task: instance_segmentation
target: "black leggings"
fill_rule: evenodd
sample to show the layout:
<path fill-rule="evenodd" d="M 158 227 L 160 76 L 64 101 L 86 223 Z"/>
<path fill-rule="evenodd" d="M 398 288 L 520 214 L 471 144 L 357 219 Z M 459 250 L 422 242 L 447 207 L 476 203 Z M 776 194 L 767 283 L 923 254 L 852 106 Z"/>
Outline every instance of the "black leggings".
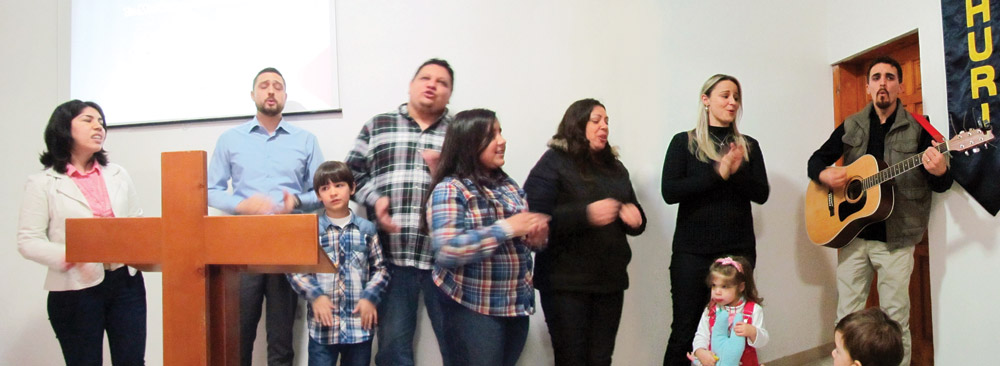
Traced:
<path fill-rule="evenodd" d="M 554 350 L 555 362 L 556 366 L 575 365 L 610 365 L 623 306 L 623 291 L 608 293 L 593 293 L 550 291 L 540 292 L 542 306 Z"/>

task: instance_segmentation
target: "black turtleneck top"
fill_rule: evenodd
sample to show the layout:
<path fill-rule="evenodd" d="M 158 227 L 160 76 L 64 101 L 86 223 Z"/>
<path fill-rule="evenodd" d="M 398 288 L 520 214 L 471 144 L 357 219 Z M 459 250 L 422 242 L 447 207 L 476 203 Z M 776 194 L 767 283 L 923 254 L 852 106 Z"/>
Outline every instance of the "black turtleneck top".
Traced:
<path fill-rule="evenodd" d="M 762 204 L 768 199 L 769 187 L 764 162 L 759 143 L 749 136 L 744 135 L 747 141 L 749 161 L 744 161 L 740 168 L 726 180 L 722 179 L 715 167 L 716 162 L 702 162 L 688 150 L 689 132 L 685 131 L 675 135 L 668 148 L 663 165 L 661 189 L 664 200 L 667 204 L 679 204 L 673 242 L 673 251 L 696 254 L 722 254 L 739 249 L 751 249 L 756 247 L 750 201 Z M 728 127 L 710 127 L 709 131 L 716 143 L 727 144 L 731 140 L 732 130 Z"/>

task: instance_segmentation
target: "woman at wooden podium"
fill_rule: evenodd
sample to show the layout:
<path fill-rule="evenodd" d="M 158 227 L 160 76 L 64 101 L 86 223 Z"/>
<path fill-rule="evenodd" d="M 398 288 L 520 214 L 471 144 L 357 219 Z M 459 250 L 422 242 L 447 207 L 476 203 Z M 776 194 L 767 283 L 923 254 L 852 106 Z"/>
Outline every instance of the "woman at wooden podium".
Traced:
<path fill-rule="evenodd" d="M 113 365 L 143 365 L 146 340 L 146 294 L 142 274 L 135 269 L 120 263 L 66 263 L 65 238 L 65 222 L 67 218 L 112 217 L 136 217 L 142 214 L 132 179 L 122 167 L 108 162 L 107 153 L 102 147 L 107 133 L 103 110 L 96 103 L 71 100 L 56 107 L 44 132 L 46 148 L 39 159 L 46 170 L 28 177 L 19 216 L 18 233 L 18 248 L 23 257 L 49 267 L 43 288 L 49 291 L 47 305 L 50 322 L 59 342 L 67 365 L 102 365 L 103 335 L 107 333 Z"/>

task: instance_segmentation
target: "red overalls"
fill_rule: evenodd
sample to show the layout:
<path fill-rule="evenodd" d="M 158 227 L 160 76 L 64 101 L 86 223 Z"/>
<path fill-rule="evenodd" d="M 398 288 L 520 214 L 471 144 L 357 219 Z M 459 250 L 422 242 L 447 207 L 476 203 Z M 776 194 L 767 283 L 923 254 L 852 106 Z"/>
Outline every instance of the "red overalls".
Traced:
<path fill-rule="evenodd" d="M 755 348 L 747 344 L 747 345 L 741 357 L 740 364 L 742 366 L 759 366 L 757 354 Z M 752 324 L 752 315 L 755 303 L 751 301 L 747 301 L 744 306 L 743 313 L 743 321 L 748 324 Z M 709 332 L 713 327 L 716 319 L 716 315 L 715 311 L 709 311 Z"/>

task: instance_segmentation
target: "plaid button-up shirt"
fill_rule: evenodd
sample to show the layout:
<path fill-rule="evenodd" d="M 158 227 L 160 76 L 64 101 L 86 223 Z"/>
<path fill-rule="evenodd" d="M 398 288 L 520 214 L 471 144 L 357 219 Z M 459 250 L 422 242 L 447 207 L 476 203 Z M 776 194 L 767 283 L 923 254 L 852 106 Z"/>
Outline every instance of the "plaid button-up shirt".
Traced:
<path fill-rule="evenodd" d="M 369 218 L 375 218 L 374 205 L 380 197 L 389 197 L 389 212 L 394 222 L 401 227 L 399 233 L 378 232 L 388 261 L 396 265 L 414 267 L 425 270 L 432 269 L 432 251 L 429 238 L 419 230 L 424 198 L 430 188 L 430 173 L 422 154 L 423 150 L 441 151 L 446 129 L 451 120 L 447 111 L 433 124 L 423 131 L 408 113 L 407 104 L 402 104 L 396 111 L 377 115 L 364 125 L 357 138 L 354 148 L 348 155 L 346 163 L 352 171 L 357 185 L 357 190 L 354 197 L 355 201 L 366 205 Z"/>
<path fill-rule="evenodd" d="M 318 219 L 320 245 L 332 261 L 338 265 L 338 273 L 287 274 L 292 288 L 308 301 L 308 324 L 310 338 L 321 344 L 352 344 L 367 341 L 372 338 L 372 331 L 363 329 L 361 325 L 360 313 L 354 314 L 353 310 L 361 299 L 367 299 L 377 306 L 389 280 L 389 275 L 384 263 L 374 224 L 353 214 L 350 222 L 342 228 L 333 224 L 325 214 L 320 213 Z M 311 304 L 320 295 L 327 295 L 333 304 L 333 327 L 327 327 L 316 321 Z"/>
<path fill-rule="evenodd" d="M 528 211 L 524 191 L 509 177 L 496 187 L 484 187 L 485 191 L 480 193 L 471 180 L 447 177 L 433 189 L 428 209 L 434 249 L 436 254 L 433 275 L 435 282 L 447 296 L 478 313 L 494 316 L 525 316 L 534 313 L 534 288 L 532 282 L 533 261 L 530 248 L 518 237 L 513 237 L 513 230 L 504 219 L 518 213 Z"/>

